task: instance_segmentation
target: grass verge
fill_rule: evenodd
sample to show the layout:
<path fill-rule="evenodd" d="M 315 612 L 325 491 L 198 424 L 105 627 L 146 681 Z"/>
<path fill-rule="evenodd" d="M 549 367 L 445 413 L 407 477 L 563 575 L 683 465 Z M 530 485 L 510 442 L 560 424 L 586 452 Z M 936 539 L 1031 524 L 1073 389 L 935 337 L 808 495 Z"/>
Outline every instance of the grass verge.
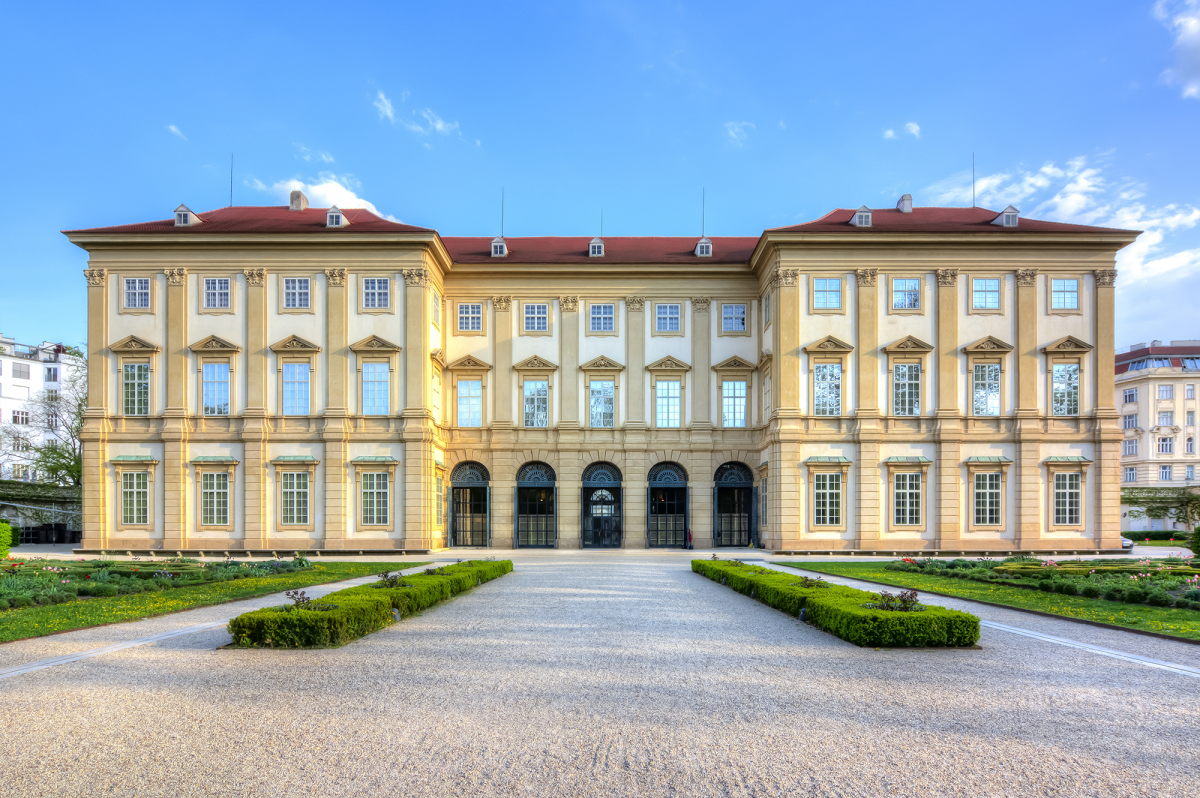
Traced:
<path fill-rule="evenodd" d="M 407 568 L 426 565 L 430 563 L 387 563 L 332 562 L 315 564 L 312 570 L 275 576 L 217 582 L 156 592 L 86 599 L 55 605 L 47 605 L 6 611 L 0 615 L 0 643 L 108 624 L 136 620 L 300 588 L 356 578 L 402 567 Z"/>
<path fill-rule="evenodd" d="M 1170 609 L 1036 591 L 979 582 L 886 570 L 885 563 L 802 562 L 778 562 L 789 567 L 851 578 L 863 579 L 888 585 L 940 593 L 959 598 L 983 601 L 1004 606 L 1032 610 L 1077 619 L 1194 640 L 1200 640 L 1200 614 L 1192 610 Z"/>

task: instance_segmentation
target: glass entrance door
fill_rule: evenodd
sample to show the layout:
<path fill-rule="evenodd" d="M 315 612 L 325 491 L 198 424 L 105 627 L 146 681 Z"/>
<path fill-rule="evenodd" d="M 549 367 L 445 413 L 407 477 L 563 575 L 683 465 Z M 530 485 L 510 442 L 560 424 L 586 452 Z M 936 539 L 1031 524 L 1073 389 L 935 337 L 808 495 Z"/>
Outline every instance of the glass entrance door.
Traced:
<path fill-rule="evenodd" d="M 516 492 L 517 506 L 517 546 L 522 547 L 554 547 L 556 534 L 554 496 L 556 490 L 552 487 L 518 487 Z"/>
<path fill-rule="evenodd" d="M 648 546 L 653 547 L 682 547 L 686 544 L 687 524 L 687 498 L 688 492 L 686 487 L 674 487 L 666 488 L 651 486 L 649 490 L 648 519 Z"/>
<path fill-rule="evenodd" d="M 715 546 L 748 546 L 750 541 L 752 504 L 752 487 L 716 487 L 716 519 L 714 539 Z"/>
<path fill-rule="evenodd" d="M 622 540 L 622 509 L 620 499 L 620 488 L 615 487 L 599 488 L 583 488 L 582 545 L 586 547 L 596 547 L 615 548 L 620 547 Z"/>
<path fill-rule="evenodd" d="M 488 487 L 452 487 L 452 523 L 453 545 L 482 547 L 488 545 L 487 537 L 488 529 Z"/>

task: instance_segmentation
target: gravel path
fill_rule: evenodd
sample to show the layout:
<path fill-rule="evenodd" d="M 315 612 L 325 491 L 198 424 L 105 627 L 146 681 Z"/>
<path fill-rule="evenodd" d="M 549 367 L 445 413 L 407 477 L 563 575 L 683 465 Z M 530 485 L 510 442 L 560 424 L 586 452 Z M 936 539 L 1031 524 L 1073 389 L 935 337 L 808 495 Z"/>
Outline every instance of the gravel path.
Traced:
<path fill-rule="evenodd" d="M 270 796 L 415 795 L 458 796 L 793 796 L 1174 796 L 1191 794 L 1200 771 L 1191 753 L 1200 718 L 1200 693 L 1195 680 L 1003 632 L 985 629 L 980 651 L 879 651 L 858 649 L 690 572 L 686 556 L 557 553 L 516 557 L 516 572 L 337 651 L 215 651 L 229 638 L 222 630 L 186 635 L 0 681 L 7 713 L 0 767 L 0 796 Z M 962 603 L 982 618 L 1195 666 L 1200 648 Z M 226 605 L 143 622 L 61 635 L 55 645 L 104 645 L 133 637 L 142 624 L 190 625 Z M 12 657 L 49 657 L 28 640 Z"/>

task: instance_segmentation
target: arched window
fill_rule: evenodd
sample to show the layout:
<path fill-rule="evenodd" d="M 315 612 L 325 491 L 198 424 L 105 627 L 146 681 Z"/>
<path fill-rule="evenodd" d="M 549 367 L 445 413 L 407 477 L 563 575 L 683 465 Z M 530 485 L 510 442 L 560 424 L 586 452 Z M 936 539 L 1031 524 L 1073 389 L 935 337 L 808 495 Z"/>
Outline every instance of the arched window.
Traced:
<path fill-rule="evenodd" d="M 659 463 L 651 468 L 648 475 L 648 482 L 651 484 L 674 484 L 682 486 L 686 485 L 688 479 L 686 471 L 680 466 L 674 463 Z"/>

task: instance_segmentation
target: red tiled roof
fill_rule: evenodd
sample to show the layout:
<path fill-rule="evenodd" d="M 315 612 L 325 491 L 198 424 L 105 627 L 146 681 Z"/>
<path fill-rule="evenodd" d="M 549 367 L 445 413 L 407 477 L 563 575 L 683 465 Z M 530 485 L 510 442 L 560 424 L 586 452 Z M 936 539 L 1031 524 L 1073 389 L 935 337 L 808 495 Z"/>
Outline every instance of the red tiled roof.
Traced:
<path fill-rule="evenodd" d="M 1001 212 L 976 207 L 968 208 L 914 207 L 911 213 L 903 213 L 894 208 L 872 209 L 872 223 L 870 227 L 855 227 L 849 223 L 856 209 L 837 209 L 816 220 L 792 226 L 773 228 L 767 232 L 846 233 L 862 234 L 903 232 L 950 233 L 1002 233 L 1007 234 L 1036 233 L 1094 233 L 1101 232 L 1132 233 L 1136 231 L 1052 222 L 1020 217 L 1018 227 L 1011 228 L 990 224 Z"/>
<path fill-rule="evenodd" d="M 331 234 L 421 232 L 435 232 L 429 229 L 385 220 L 366 209 L 345 209 L 341 211 L 350 225 L 340 228 L 326 228 L 326 208 L 311 208 L 301 211 L 291 211 L 288 206 L 235 206 L 197 213 L 202 223 L 190 226 L 175 226 L 174 218 L 143 223 L 64 231 L 68 234 L 170 234 L 175 233 L 208 234 L 326 233 Z"/>
<path fill-rule="evenodd" d="M 454 263 L 512 262 L 517 263 L 588 263 L 601 267 L 605 264 L 655 264 L 715 262 L 720 263 L 748 263 L 759 237 L 710 237 L 713 247 L 712 258 L 701 258 L 693 254 L 699 237 L 604 237 L 605 255 L 595 258 L 588 256 L 590 236 L 574 237 L 507 237 L 508 255 L 504 258 L 492 258 L 491 253 L 492 237 L 442 237 Z"/>

